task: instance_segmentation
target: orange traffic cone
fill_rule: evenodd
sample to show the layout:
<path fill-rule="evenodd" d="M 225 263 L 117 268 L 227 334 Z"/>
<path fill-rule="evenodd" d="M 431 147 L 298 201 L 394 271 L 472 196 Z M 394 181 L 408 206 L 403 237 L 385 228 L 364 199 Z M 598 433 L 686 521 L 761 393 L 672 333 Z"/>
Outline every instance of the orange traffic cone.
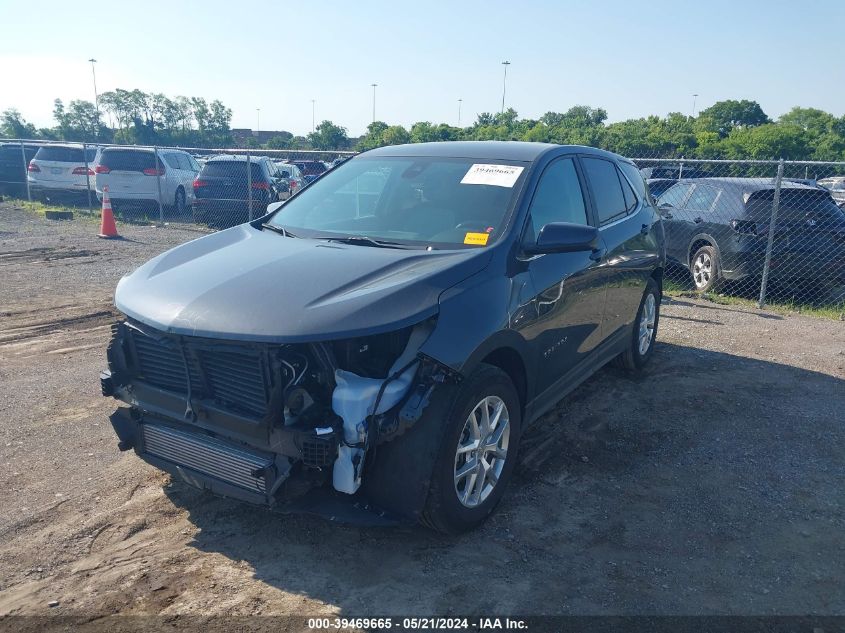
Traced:
<path fill-rule="evenodd" d="M 97 237 L 108 239 L 121 238 L 117 231 L 113 212 L 108 192 L 108 188 L 106 185 L 103 189 L 103 193 L 100 232 Z"/>

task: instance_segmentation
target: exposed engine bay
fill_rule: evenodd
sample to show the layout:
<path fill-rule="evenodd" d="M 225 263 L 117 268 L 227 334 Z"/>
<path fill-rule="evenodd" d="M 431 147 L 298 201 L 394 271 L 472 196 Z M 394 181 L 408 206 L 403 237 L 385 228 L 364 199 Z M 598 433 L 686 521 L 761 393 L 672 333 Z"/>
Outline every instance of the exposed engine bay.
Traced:
<path fill-rule="evenodd" d="M 168 334 L 131 319 L 115 324 L 108 351 L 109 371 L 101 373 L 102 393 L 127 403 L 111 417 L 122 450 L 134 449 L 140 457 L 200 488 L 255 503 L 277 505 L 320 486 L 353 496 L 359 489 L 377 445 L 394 439 L 418 420 L 435 385 L 450 380 L 451 371 L 418 352 L 434 327 L 435 318 L 397 331 L 338 341 L 295 344 L 267 344 Z"/>

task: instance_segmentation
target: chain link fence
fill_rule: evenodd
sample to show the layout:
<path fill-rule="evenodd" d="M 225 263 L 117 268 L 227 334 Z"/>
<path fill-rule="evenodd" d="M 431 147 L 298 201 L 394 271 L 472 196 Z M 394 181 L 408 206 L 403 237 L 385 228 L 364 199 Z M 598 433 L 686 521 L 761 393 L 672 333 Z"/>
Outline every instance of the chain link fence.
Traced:
<path fill-rule="evenodd" d="M 635 159 L 645 176 L 663 219 L 670 268 L 665 277 L 673 283 L 692 291 L 717 293 L 754 299 L 762 307 L 767 301 L 800 305 L 842 305 L 845 298 L 845 163 L 787 161 L 648 159 Z"/>
<path fill-rule="evenodd" d="M 233 148 L 219 149 L 32 141 L 16 139 L 0 139 L 0 195 L 74 208 L 94 214 L 99 212 L 104 190 L 108 193 L 115 215 L 122 221 L 194 222 L 214 228 L 226 228 L 264 215 L 269 204 L 287 199 L 319 175 L 351 156 L 353 152 L 333 151 L 243 149 Z"/>
<path fill-rule="evenodd" d="M 663 217 L 669 262 L 666 282 L 689 292 L 717 293 L 752 299 L 762 307 L 766 302 L 842 307 L 845 297 L 845 163 L 771 160 L 714 160 L 652 157 L 635 158 Z M 0 138 L 0 187 L 5 195 L 73 207 L 84 213 L 98 214 L 104 189 L 108 192 L 118 220 L 205 224 L 212 228 L 226 228 L 264 215 L 268 204 L 288 198 L 320 174 L 352 156 L 354 152 L 250 149 L 220 149 L 57 143 Z"/>

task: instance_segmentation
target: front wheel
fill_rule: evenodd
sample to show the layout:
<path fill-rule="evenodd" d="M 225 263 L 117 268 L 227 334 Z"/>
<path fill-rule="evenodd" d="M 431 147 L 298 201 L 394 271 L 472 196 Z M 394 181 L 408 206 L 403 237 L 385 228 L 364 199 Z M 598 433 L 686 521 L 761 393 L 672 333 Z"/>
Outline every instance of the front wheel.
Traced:
<path fill-rule="evenodd" d="M 425 525 L 443 533 L 456 534 L 470 530 L 484 521 L 497 505 L 513 472 L 517 457 L 517 450 L 521 429 L 521 413 L 518 395 L 510 378 L 502 370 L 483 363 L 459 388 L 449 412 L 422 520 Z"/>
<path fill-rule="evenodd" d="M 628 348 L 617 357 L 617 365 L 632 371 L 641 369 L 647 362 L 652 355 L 658 327 L 661 296 L 661 290 L 654 278 L 649 278 L 646 289 L 640 304 L 634 325 L 630 342 Z"/>

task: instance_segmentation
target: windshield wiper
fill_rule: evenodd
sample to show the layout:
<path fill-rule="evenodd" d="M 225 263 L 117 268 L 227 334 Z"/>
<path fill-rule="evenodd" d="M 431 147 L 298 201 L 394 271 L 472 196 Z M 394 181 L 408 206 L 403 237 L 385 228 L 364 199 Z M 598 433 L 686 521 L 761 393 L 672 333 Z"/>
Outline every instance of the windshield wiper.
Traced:
<path fill-rule="evenodd" d="M 275 232 L 280 234 L 286 237 L 294 238 L 298 236 L 293 234 L 281 226 L 277 226 L 269 223 L 263 223 L 261 226 Z"/>
<path fill-rule="evenodd" d="M 328 241 L 355 245 L 359 245 L 383 248 L 396 248 L 401 249 L 406 247 L 395 242 L 377 240 L 367 236 L 349 236 L 341 238 L 322 238 Z"/>

